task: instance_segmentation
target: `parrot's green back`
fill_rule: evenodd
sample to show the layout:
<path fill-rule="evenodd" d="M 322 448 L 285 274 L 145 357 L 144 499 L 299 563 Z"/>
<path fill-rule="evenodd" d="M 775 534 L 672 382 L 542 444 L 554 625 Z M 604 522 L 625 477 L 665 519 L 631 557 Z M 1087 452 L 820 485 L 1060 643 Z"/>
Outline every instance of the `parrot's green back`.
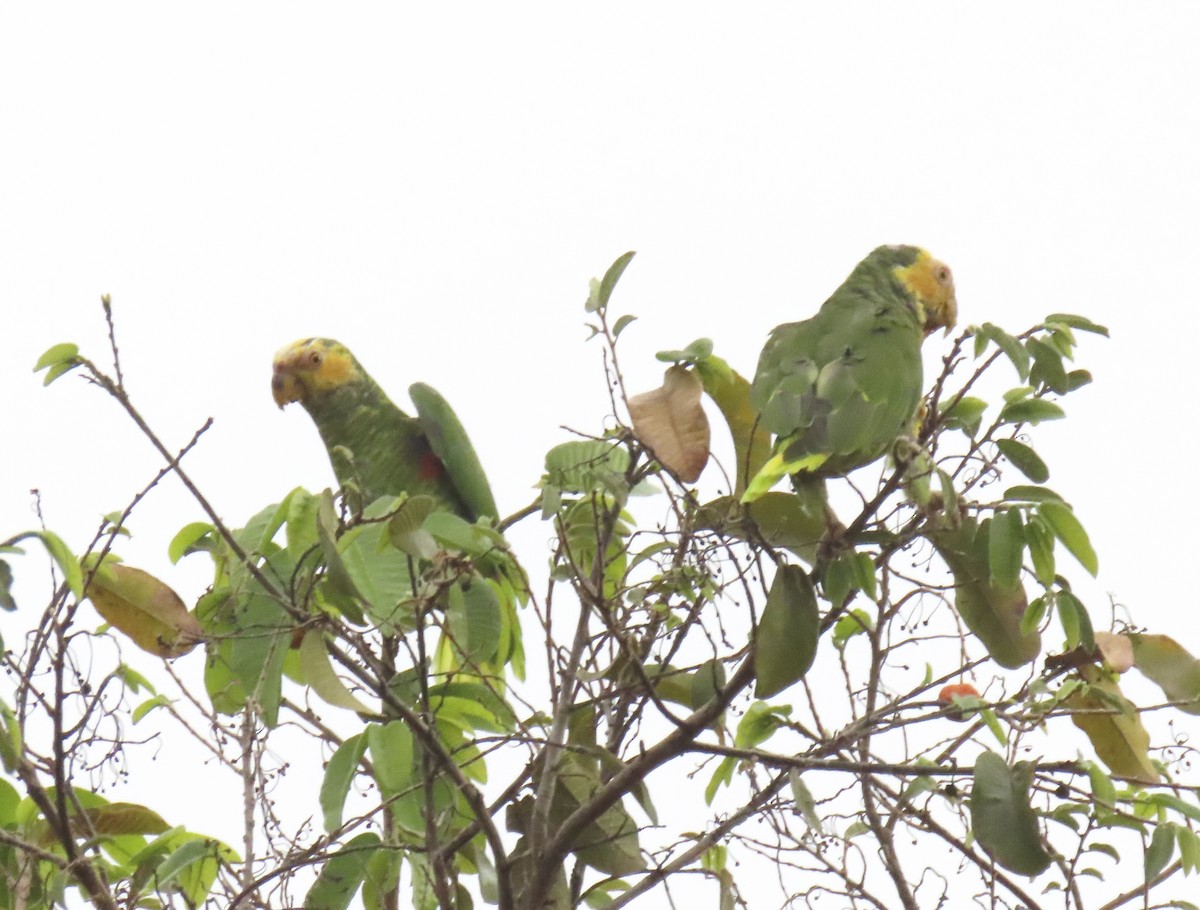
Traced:
<path fill-rule="evenodd" d="M 324 442 L 339 483 L 346 489 L 359 489 L 362 506 L 387 495 L 430 495 L 444 508 L 472 522 L 483 515 L 496 517 L 496 509 L 487 481 L 467 436 L 443 398 L 427 386 L 413 386 L 414 396 L 420 390 L 419 418 L 406 414 L 392 402 L 344 346 L 327 339 L 305 339 L 277 354 L 273 386 L 278 404 L 299 400 L 313 419 Z M 309 360 L 315 350 L 321 359 Z"/>
<path fill-rule="evenodd" d="M 926 308 L 896 271 L 913 267 L 922 252 L 913 247 L 881 247 L 865 258 L 811 319 L 779 326 L 772 331 L 760 357 L 750 397 L 768 430 L 777 438 L 774 456 L 752 481 L 745 497 L 752 502 L 785 475 L 799 473 L 821 477 L 840 476 L 883 457 L 898 437 L 911 432 L 921 400 L 923 382 L 921 346 L 929 325 Z"/>

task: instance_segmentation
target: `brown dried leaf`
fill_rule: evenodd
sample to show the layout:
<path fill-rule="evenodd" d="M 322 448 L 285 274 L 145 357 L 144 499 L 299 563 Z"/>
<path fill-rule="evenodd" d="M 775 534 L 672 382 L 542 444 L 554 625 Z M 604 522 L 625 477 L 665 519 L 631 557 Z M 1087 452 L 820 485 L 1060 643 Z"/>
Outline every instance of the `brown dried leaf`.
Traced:
<path fill-rule="evenodd" d="M 696 482 L 703 470 L 709 457 L 710 430 L 708 420 L 700 404 L 703 387 L 700 378 L 683 365 L 674 365 L 666 371 L 661 388 L 632 397 L 628 403 L 635 436 L 653 453 L 655 458 L 686 483 Z"/>
<path fill-rule="evenodd" d="M 145 651 L 164 658 L 175 657 L 188 653 L 203 639 L 203 629 L 172 588 L 142 570 L 116 563 L 106 563 L 97 569 L 86 590 L 86 595 L 104 619 Z"/>

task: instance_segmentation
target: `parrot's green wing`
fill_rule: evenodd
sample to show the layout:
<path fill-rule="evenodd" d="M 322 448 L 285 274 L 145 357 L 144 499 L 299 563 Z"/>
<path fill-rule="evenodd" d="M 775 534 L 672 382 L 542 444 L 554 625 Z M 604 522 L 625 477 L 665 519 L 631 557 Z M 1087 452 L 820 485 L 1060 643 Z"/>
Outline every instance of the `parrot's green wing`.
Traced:
<path fill-rule="evenodd" d="M 417 412 L 418 419 L 433 452 L 445 466 L 451 483 L 474 517 L 498 518 L 498 512 L 487 477 L 463 426 L 448 403 L 435 389 L 424 383 L 416 383 L 409 387 L 409 393 Z"/>
<path fill-rule="evenodd" d="M 870 463 L 885 454 L 896 438 L 909 430 L 920 402 L 922 378 L 920 349 L 922 333 L 911 311 L 902 306 L 887 306 L 860 299 L 843 301 L 831 300 L 814 319 L 777 327 L 763 352 L 751 396 L 766 426 L 778 439 L 775 454 L 752 481 L 745 496 L 749 502 L 766 492 L 785 475 L 802 472 L 835 477 Z"/>
<path fill-rule="evenodd" d="M 865 258 L 811 319 L 774 328 L 762 352 L 751 392 L 751 403 L 758 408 L 764 425 L 777 439 L 774 454 L 751 481 L 742 499 L 750 503 L 764 494 L 785 476 L 799 474 L 836 478 L 884 456 L 898 437 L 910 432 L 919 407 L 923 385 L 921 344 L 929 328 L 952 325 L 956 312 L 952 280 L 946 267 L 916 247 L 880 247 Z"/>

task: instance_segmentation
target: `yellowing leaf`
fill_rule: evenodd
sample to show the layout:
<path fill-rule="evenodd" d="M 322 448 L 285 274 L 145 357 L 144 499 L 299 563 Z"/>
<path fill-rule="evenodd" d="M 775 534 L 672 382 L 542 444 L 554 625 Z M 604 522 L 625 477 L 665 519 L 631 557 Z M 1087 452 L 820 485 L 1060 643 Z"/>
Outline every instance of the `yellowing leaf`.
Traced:
<path fill-rule="evenodd" d="M 662 388 L 632 397 L 628 403 L 635 436 L 653 453 L 654 457 L 686 483 L 693 483 L 698 479 L 709 458 L 710 427 L 700 403 L 703 385 L 699 377 L 685 366 L 675 365 L 666 371 Z"/>
<path fill-rule="evenodd" d="M 1089 684 L 1087 688 L 1073 691 L 1064 702 L 1072 711 L 1072 722 L 1087 735 L 1097 755 L 1114 774 L 1156 784 L 1160 776 L 1149 757 L 1149 735 L 1142 724 L 1134 705 L 1124 697 L 1117 683 L 1095 666 L 1080 667 L 1080 676 Z"/>
<path fill-rule="evenodd" d="M 92 830 L 101 835 L 135 835 L 160 834 L 171 828 L 157 813 L 142 805 L 123 802 L 117 802 L 97 807 L 84 809 L 83 814 L 88 817 Z"/>
<path fill-rule="evenodd" d="M 167 659 L 189 653 L 203 638 L 203 631 L 199 623 L 171 588 L 153 576 L 139 569 L 114 563 L 106 563 L 98 567 L 86 590 L 86 595 L 104 619 L 145 651 Z"/>
<path fill-rule="evenodd" d="M 1200 662 L 1180 644 L 1169 636 L 1158 634 L 1134 634 L 1128 636 L 1132 646 L 1134 665 L 1141 673 L 1161 687 L 1164 693 L 1170 701 L 1179 703 L 1179 709 L 1191 714 L 1200 714 Z"/>

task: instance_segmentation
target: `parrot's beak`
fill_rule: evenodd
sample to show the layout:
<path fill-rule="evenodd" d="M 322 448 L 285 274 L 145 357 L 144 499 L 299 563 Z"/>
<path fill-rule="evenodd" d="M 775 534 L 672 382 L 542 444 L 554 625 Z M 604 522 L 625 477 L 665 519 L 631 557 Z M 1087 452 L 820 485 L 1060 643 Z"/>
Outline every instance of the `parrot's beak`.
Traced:
<path fill-rule="evenodd" d="M 944 300 L 926 304 L 925 338 L 931 335 L 939 328 L 944 329 L 944 335 L 948 336 L 955 327 L 957 322 L 957 303 L 955 295 L 952 291 Z"/>
<path fill-rule="evenodd" d="M 273 398 L 278 407 L 282 409 L 289 403 L 303 400 L 304 394 L 304 385 L 284 365 L 277 363 L 274 369 L 271 384 Z"/>

